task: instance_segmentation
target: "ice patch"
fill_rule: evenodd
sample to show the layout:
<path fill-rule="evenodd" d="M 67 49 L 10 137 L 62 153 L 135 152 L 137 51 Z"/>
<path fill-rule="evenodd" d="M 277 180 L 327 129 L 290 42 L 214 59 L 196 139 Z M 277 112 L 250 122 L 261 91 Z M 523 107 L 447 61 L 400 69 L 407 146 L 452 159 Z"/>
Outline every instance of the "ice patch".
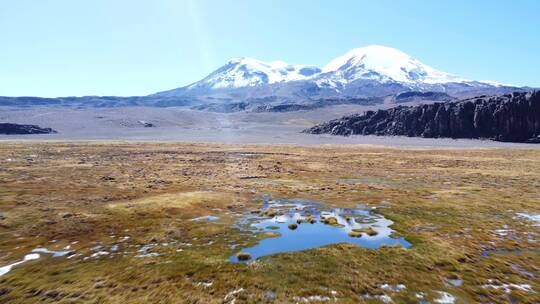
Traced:
<path fill-rule="evenodd" d="M 39 253 L 50 255 L 53 257 L 61 257 L 68 256 L 68 258 L 74 254 L 74 250 L 58 251 L 53 251 L 43 247 L 39 247 L 32 250 L 29 254 L 25 255 L 22 261 L 16 262 L 12 264 L 0 267 L 0 276 L 4 275 L 10 271 L 14 267 L 23 263 L 27 261 L 39 259 L 41 257 Z"/>
<path fill-rule="evenodd" d="M 382 295 L 375 295 L 365 294 L 363 297 L 367 299 L 378 299 L 384 303 L 390 303 L 392 302 L 392 298 L 389 296 L 384 294 Z"/>
<path fill-rule="evenodd" d="M 219 220 L 219 217 L 215 216 L 210 216 L 210 215 L 208 216 L 203 216 L 191 219 L 191 221 L 214 221 Z"/>
<path fill-rule="evenodd" d="M 22 261 L 17 262 L 1 267 L 0 268 L 0 276 L 2 276 L 6 274 L 12 270 L 12 268 L 23 263 L 31 260 L 35 260 L 40 258 L 40 255 L 37 253 L 26 254 Z"/>
<path fill-rule="evenodd" d="M 39 247 L 32 250 L 33 253 L 38 253 L 51 254 L 53 258 L 54 257 L 60 257 L 72 254 L 73 252 L 72 250 L 58 251 L 52 251 L 42 247 Z"/>
<path fill-rule="evenodd" d="M 534 226 L 540 226 L 540 214 L 524 213 L 517 213 L 517 214 L 519 217 L 527 219 L 535 223 Z"/>
<path fill-rule="evenodd" d="M 455 297 L 452 295 L 446 292 L 441 291 L 437 291 L 438 295 L 439 293 L 439 298 L 435 299 L 434 301 L 435 303 L 444 304 L 451 304 L 455 303 Z"/>
<path fill-rule="evenodd" d="M 482 285 L 483 288 L 489 288 L 494 289 L 501 290 L 506 293 L 510 293 L 512 289 L 515 289 L 527 292 L 533 292 L 531 285 L 527 284 L 512 284 L 514 283 L 506 284 L 493 284 L 494 280 L 489 279 L 488 282 L 489 284 Z"/>
<path fill-rule="evenodd" d="M 109 252 L 105 251 L 99 251 L 94 253 L 89 257 L 94 258 L 101 256 L 108 255 L 109 255 Z"/>
<path fill-rule="evenodd" d="M 160 255 L 158 253 L 150 252 L 149 251 L 149 250 L 156 245 L 152 244 L 149 244 L 141 247 L 138 251 L 141 254 L 136 255 L 136 257 L 140 258 L 151 257 L 155 257 Z"/>
<path fill-rule="evenodd" d="M 394 292 L 400 292 L 406 289 L 406 286 L 402 284 L 391 285 L 389 284 L 382 284 L 380 287 L 381 289 Z"/>
<path fill-rule="evenodd" d="M 332 300 L 331 298 L 327 296 L 313 295 L 314 296 L 302 297 L 294 297 L 294 300 L 297 302 L 302 302 L 306 303 L 313 302 L 327 302 Z"/>
<path fill-rule="evenodd" d="M 454 287 L 458 287 L 462 285 L 463 284 L 463 280 L 459 279 L 446 279 L 446 282 L 450 285 Z"/>
<path fill-rule="evenodd" d="M 211 287 L 213 284 L 213 282 L 199 282 L 195 285 L 200 286 L 202 286 L 206 288 Z"/>
<path fill-rule="evenodd" d="M 224 297 L 224 301 L 233 300 L 230 302 L 234 302 L 235 300 L 234 296 L 244 291 L 243 287 L 238 289 L 234 290 L 230 292 Z"/>

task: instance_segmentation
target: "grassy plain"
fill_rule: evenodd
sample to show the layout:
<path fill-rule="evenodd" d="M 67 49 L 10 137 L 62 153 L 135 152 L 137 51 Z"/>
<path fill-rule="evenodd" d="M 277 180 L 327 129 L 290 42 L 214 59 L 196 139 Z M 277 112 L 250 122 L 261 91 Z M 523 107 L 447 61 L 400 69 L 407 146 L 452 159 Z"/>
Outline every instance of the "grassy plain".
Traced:
<path fill-rule="evenodd" d="M 90 143 L 5 143 L 0 144 L 0 266 L 17 262 L 37 246 L 59 251 L 68 246 L 75 254 L 69 257 L 46 257 L 19 265 L 0 279 L 0 303 L 287 303 L 329 301 L 344 303 L 379 303 L 390 298 L 396 303 L 435 302 L 445 292 L 455 297 L 455 303 L 540 303 L 540 228 L 516 213 L 540 214 L 540 149 L 403 149 L 361 146 L 312 146 L 94 142 Z M 256 235 L 234 228 L 240 215 L 260 208 L 263 193 L 278 198 L 298 198 L 309 199 L 335 206 L 352 207 L 360 203 L 370 206 L 396 223 L 391 227 L 413 244 L 411 248 L 389 247 L 373 250 L 349 244 L 340 244 L 299 252 L 268 256 L 251 263 L 232 264 L 227 258 L 266 235 Z M 208 215 L 219 216 L 218 221 L 194 221 L 190 219 Z M 99 245 L 107 254 L 93 255 Z M 406 286 L 397 291 L 388 287 L 400 284 Z M 460 286 L 451 285 L 456 280 L 463 280 Z M 117 252 L 109 248 L 118 244 Z"/>

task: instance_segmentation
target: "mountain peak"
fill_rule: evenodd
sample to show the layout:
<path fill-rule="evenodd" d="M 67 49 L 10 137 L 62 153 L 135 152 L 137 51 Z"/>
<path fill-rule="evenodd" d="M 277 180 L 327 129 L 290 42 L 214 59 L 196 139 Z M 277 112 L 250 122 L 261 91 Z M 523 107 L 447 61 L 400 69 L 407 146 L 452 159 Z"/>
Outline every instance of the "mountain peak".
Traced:
<path fill-rule="evenodd" d="M 460 82 L 466 81 L 465 79 L 446 73 L 436 70 L 403 52 L 394 48 L 378 45 L 372 45 L 354 49 L 344 55 L 334 59 L 323 68 L 323 73 L 333 73 L 335 78 L 341 78 L 341 81 L 349 82 L 358 79 L 370 79 L 384 82 L 393 81 L 407 83 L 415 83 L 419 82 L 432 84 L 437 83 Z"/>
<path fill-rule="evenodd" d="M 202 80 L 189 86 L 188 89 L 202 88 L 209 89 L 218 89 L 248 87 L 270 84 L 287 81 L 302 80 L 307 79 L 313 75 L 319 73 L 320 69 L 312 66 L 298 65 L 292 65 L 282 61 L 277 61 L 267 62 L 248 57 L 232 58 L 223 66 L 218 69 Z"/>
<path fill-rule="evenodd" d="M 347 94 L 353 96 L 371 96 L 406 91 L 443 91 L 452 90 L 458 92 L 465 92 L 496 89 L 500 91 L 504 89 L 504 85 L 483 81 L 472 81 L 434 69 L 409 55 L 397 49 L 380 45 L 371 45 L 353 49 L 345 54 L 330 61 L 323 69 L 313 66 L 290 64 L 283 61 L 273 61 L 267 62 L 248 57 L 233 58 L 203 79 L 188 86 L 159 93 L 168 96 L 216 94 L 230 94 L 222 90 L 240 90 L 236 92 L 235 99 L 242 95 L 248 96 L 251 92 L 250 88 L 257 87 L 257 95 L 267 91 L 267 95 L 278 94 L 297 97 L 302 96 L 338 96 L 342 94 Z M 271 84 L 281 84 L 277 86 Z"/>

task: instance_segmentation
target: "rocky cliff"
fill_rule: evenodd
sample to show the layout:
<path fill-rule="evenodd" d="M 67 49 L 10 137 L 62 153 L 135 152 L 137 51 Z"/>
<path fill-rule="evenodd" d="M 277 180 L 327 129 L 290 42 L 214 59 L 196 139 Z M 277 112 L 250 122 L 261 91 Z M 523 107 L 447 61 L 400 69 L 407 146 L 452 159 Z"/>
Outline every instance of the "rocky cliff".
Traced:
<path fill-rule="evenodd" d="M 0 123 L 0 134 L 9 135 L 24 134 L 22 135 L 31 134 L 42 134 L 57 133 L 56 131 L 50 128 L 42 128 L 38 126 L 34 125 L 29 125 L 9 123 Z"/>
<path fill-rule="evenodd" d="M 348 116 L 321 124 L 304 131 L 305 133 L 343 135 L 398 135 L 402 136 L 435 138 L 439 137 L 460 138 L 482 138 L 500 141 L 540 143 L 540 92 L 529 92 L 527 93 L 517 93 L 495 96 L 484 96 L 453 102 L 428 104 L 411 107 L 400 106 L 386 110 L 370 111 L 365 113 Z"/>

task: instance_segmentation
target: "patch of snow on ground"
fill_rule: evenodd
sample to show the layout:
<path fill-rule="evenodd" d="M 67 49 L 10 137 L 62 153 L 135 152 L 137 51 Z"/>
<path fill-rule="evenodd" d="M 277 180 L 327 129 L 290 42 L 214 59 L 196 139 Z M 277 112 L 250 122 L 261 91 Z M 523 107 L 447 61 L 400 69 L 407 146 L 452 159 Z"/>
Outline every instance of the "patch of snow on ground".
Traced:
<path fill-rule="evenodd" d="M 89 257 L 95 258 L 96 257 L 97 257 L 105 255 L 109 255 L 109 252 L 105 251 L 99 251 L 94 253 Z"/>
<path fill-rule="evenodd" d="M 524 213 L 517 213 L 517 214 L 519 217 L 527 219 L 534 222 L 535 223 L 534 226 L 540 226 L 540 214 Z"/>
<path fill-rule="evenodd" d="M 206 288 L 211 287 L 213 284 L 213 282 L 199 282 L 195 285 L 200 286 L 202 286 Z"/>
<path fill-rule="evenodd" d="M 512 284 L 514 283 L 506 284 L 494 284 L 493 285 L 494 281 L 490 279 L 488 282 L 489 284 L 482 285 L 483 288 L 489 288 L 494 289 L 501 290 L 506 293 L 510 293 L 512 289 L 515 289 L 527 292 L 531 292 L 533 291 L 531 285 L 527 284 Z"/>
<path fill-rule="evenodd" d="M 433 301 L 436 303 L 445 304 L 451 304 L 455 303 L 455 297 L 452 295 L 446 292 L 441 291 L 437 291 L 437 293 L 441 296 Z"/>
<path fill-rule="evenodd" d="M 298 302 L 302 302 L 306 303 L 313 302 L 326 302 L 331 301 L 331 298 L 326 296 L 314 295 L 313 296 L 303 297 L 295 297 L 294 300 Z"/>
<path fill-rule="evenodd" d="M 402 291 L 406 289 L 406 286 L 402 284 L 391 285 L 389 284 L 382 284 L 380 287 L 380 288 L 385 290 L 394 292 L 398 292 Z"/>
<path fill-rule="evenodd" d="M 367 299 L 377 299 L 381 300 L 384 303 L 389 303 L 393 302 L 391 297 L 387 295 L 383 294 L 384 295 L 375 295 L 365 294 L 363 297 Z"/>
<path fill-rule="evenodd" d="M 230 292 L 224 297 L 224 301 L 232 300 L 231 303 L 234 303 L 235 301 L 235 295 L 236 295 L 244 291 L 244 288 L 240 288 L 235 290 L 234 290 Z"/>
<path fill-rule="evenodd" d="M 27 261 L 39 259 L 40 257 L 41 256 L 37 253 L 26 254 L 22 261 L 17 262 L 1 267 L 0 268 L 0 276 L 2 276 L 8 273 L 14 267 L 23 263 Z"/>
<path fill-rule="evenodd" d="M 50 254 L 54 257 L 60 257 L 68 255 L 73 253 L 74 252 L 70 250 L 62 251 L 52 251 L 42 247 L 39 247 L 32 250 L 33 253 L 41 253 Z"/>

